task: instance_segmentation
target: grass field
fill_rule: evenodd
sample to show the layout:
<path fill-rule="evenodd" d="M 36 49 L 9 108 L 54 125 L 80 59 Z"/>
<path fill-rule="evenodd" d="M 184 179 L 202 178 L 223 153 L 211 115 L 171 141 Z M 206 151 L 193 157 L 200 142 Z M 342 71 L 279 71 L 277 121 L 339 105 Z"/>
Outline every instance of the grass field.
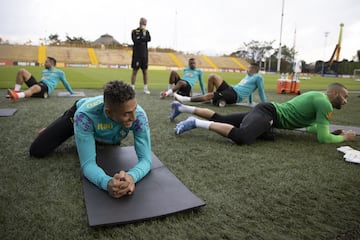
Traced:
<path fill-rule="evenodd" d="M 142 77 L 138 74 L 137 87 L 137 98 L 140 105 L 147 111 L 152 134 L 152 150 L 167 167 L 194 193 L 206 202 L 206 206 L 197 210 L 180 213 L 163 218 L 120 226 L 92 228 L 88 227 L 81 182 L 80 168 L 75 148 L 74 139 L 70 139 L 45 159 L 33 159 L 28 156 L 28 150 L 39 129 L 46 126 L 72 105 L 75 99 L 57 97 L 58 88 L 49 99 L 27 99 L 12 103 L 1 97 L 0 108 L 17 108 L 18 112 L 13 117 L 0 117 L 0 129 L 2 138 L 0 144 L 0 239 L 360 239 L 360 188 L 359 165 L 347 163 L 336 150 L 337 146 L 348 145 L 360 150 L 359 136 L 355 142 L 340 144 L 319 144 L 313 135 L 296 131 L 278 131 L 275 142 L 258 141 L 251 145 L 238 146 L 213 133 L 199 129 L 177 136 L 172 132 L 175 124 L 168 121 L 171 99 L 159 100 L 159 93 L 167 87 L 168 71 L 149 71 L 151 96 L 142 93 Z M 345 125 L 360 126 L 360 83 L 349 79 L 336 79 L 311 76 L 310 80 L 301 81 L 301 91 L 324 90 L 330 82 L 338 81 L 344 83 L 351 91 L 348 104 L 341 110 L 334 113 L 332 123 Z M 109 80 L 120 79 L 129 82 L 131 72 L 127 70 L 107 69 L 84 69 L 65 69 L 69 81 L 76 90 L 85 92 L 88 97 L 101 94 L 103 84 Z M 280 95 L 275 92 L 277 75 L 264 75 L 268 101 L 286 101 L 295 95 Z M 17 68 L 0 67 L 0 96 L 4 96 L 8 87 L 12 88 Z M 203 104 L 221 113 L 249 110 L 243 107 L 233 106 L 218 108 Z M 244 74 L 220 73 L 231 84 L 238 82 Z M 39 78 L 41 68 L 31 67 L 30 71 Z M 132 145 L 131 135 L 122 145 L 128 146 Z M 188 114 L 178 116 L 178 121 L 185 119 Z M 256 92 L 254 97 L 257 103 L 259 99 Z"/>

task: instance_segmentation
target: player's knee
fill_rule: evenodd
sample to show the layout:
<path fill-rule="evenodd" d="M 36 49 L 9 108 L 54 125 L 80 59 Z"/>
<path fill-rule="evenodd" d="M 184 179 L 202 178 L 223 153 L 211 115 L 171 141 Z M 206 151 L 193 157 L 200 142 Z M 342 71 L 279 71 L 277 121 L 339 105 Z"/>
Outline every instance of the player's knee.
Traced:
<path fill-rule="evenodd" d="M 28 89 L 30 90 L 32 94 L 39 93 L 41 91 L 41 87 L 37 84 L 36 84 L 32 86 Z"/>
<path fill-rule="evenodd" d="M 29 150 L 30 156 L 38 158 L 42 158 L 46 156 L 47 154 L 44 150 L 44 148 L 35 144 L 36 143 L 33 143 L 30 148 Z"/>
<path fill-rule="evenodd" d="M 210 74 L 208 79 L 210 80 L 210 79 L 214 81 L 218 81 L 223 79 L 218 75 L 213 73 L 211 74 Z"/>
<path fill-rule="evenodd" d="M 30 74 L 26 69 L 22 68 L 20 70 L 19 68 L 17 75 L 19 75 L 23 77 L 25 80 L 27 76 L 28 77 Z"/>

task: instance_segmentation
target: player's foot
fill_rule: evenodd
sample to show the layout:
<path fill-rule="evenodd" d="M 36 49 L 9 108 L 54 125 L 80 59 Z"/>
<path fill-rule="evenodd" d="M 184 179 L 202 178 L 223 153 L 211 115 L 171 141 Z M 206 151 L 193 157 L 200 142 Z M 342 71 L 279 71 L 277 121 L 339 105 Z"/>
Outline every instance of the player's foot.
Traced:
<path fill-rule="evenodd" d="M 175 93 L 173 95 L 174 99 L 180 102 L 182 102 L 181 97 L 179 94 Z"/>
<path fill-rule="evenodd" d="M 150 95 L 150 91 L 148 89 L 144 89 L 144 93 L 148 95 Z"/>
<path fill-rule="evenodd" d="M 160 99 L 164 99 L 168 96 L 167 95 L 165 91 L 161 91 L 160 94 Z"/>
<path fill-rule="evenodd" d="M 178 135 L 182 134 L 183 133 L 192 129 L 196 128 L 196 126 L 195 122 L 196 118 L 192 117 L 190 117 L 185 120 L 177 124 L 174 130 L 175 134 Z"/>
<path fill-rule="evenodd" d="M 169 116 L 170 121 L 174 121 L 174 120 L 181 112 L 180 113 L 179 108 L 181 105 L 182 104 L 176 101 L 174 101 L 171 103 L 171 107 L 170 118 Z"/>
<path fill-rule="evenodd" d="M 19 97 L 16 91 L 9 89 L 8 88 L 7 92 L 10 97 L 11 101 L 14 102 L 18 100 L 19 98 Z"/>
<path fill-rule="evenodd" d="M 5 96 L 6 98 L 10 98 L 11 97 L 10 94 L 7 93 Z M 17 93 L 21 92 L 20 91 L 12 90 L 15 91 Z"/>

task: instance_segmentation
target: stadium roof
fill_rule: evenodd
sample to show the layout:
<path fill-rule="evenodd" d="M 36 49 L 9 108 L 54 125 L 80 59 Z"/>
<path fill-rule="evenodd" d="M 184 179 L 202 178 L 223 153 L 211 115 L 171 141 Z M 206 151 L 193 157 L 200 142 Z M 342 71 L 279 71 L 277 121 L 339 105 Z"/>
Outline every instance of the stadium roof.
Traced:
<path fill-rule="evenodd" d="M 120 45 L 120 43 L 110 35 L 108 34 L 103 34 L 105 35 L 101 35 L 98 39 L 94 41 L 95 44 L 112 45 L 117 44 L 115 45 Z"/>

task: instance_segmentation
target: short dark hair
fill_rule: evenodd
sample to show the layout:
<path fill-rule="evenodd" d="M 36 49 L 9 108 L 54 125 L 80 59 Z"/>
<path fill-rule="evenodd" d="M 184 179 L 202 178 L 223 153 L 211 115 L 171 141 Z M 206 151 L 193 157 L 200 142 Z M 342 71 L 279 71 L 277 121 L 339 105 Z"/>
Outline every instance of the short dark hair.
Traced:
<path fill-rule="evenodd" d="M 259 63 L 255 62 L 253 62 L 249 65 L 259 68 Z"/>
<path fill-rule="evenodd" d="M 56 59 L 52 57 L 48 56 L 47 58 L 51 61 L 52 61 L 53 65 L 56 66 Z"/>
<path fill-rule="evenodd" d="M 120 80 L 113 80 L 105 84 L 104 89 L 104 102 L 111 105 L 116 104 L 123 103 L 135 98 L 135 92 L 133 88 L 128 84 L 127 84 Z"/>
<path fill-rule="evenodd" d="M 348 90 L 347 89 L 343 84 L 337 82 L 333 82 L 335 83 L 331 83 L 329 86 L 328 84 L 327 91 L 334 90 L 344 89 Z"/>

